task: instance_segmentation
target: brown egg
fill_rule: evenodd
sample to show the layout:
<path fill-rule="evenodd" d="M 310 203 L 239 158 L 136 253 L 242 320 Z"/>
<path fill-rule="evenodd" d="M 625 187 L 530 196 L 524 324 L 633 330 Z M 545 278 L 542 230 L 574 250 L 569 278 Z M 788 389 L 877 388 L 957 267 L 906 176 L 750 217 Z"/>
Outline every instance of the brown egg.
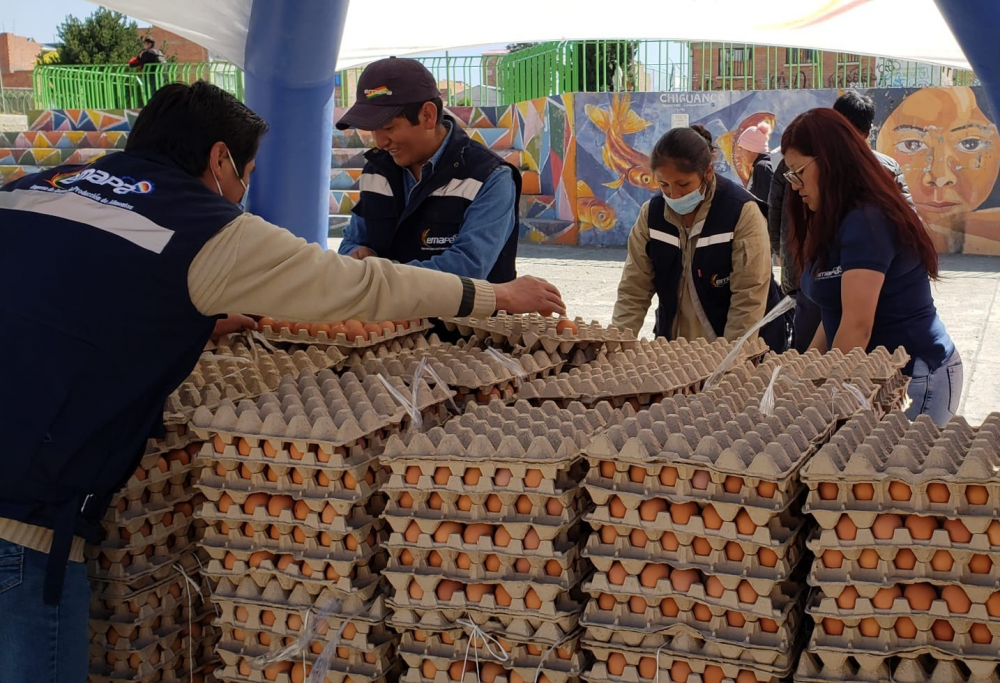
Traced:
<path fill-rule="evenodd" d="M 640 574 L 640 582 L 642 586 L 651 588 L 656 586 L 660 580 L 668 578 L 670 571 L 668 566 L 664 564 L 647 564 Z"/>
<path fill-rule="evenodd" d="M 299 450 L 297 446 L 292 442 L 289 446 L 288 450 L 290 458 L 294 460 L 301 460 L 304 458 L 305 452 Z"/>
<path fill-rule="evenodd" d="M 712 505 L 708 504 L 703 508 L 701 514 L 704 525 L 707 529 L 719 530 L 724 522 L 721 517 Z"/>
<path fill-rule="evenodd" d="M 442 496 L 437 492 L 433 492 L 428 499 L 427 504 L 427 508 L 434 510 L 441 510 L 444 505 L 444 500 Z"/>
<path fill-rule="evenodd" d="M 691 478 L 691 483 L 693 488 L 699 490 L 706 490 L 711 482 L 711 478 L 710 473 L 706 470 L 696 470 Z"/>
<path fill-rule="evenodd" d="M 645 521 L 654 521 L 661 512 L 666 512 L 668 508 L 667 502 L 663 499 L 659 498 L 646 500 L 641 503 L 639 507 L 640 518 Z M 694 509 L 697 509 L 696 504 Z"/>
<path fill-rule="evenodd" d="M 902 527 L 903 523 L 902 519 L 899 515 L 891 514 L 883 514 L 876 517 L 871 528 L 873 536 L 878 539 L 892 539 L 895 529 Z"/>
<path fill-rule="evenodd" d="M 986 532 L 991 546 L 1000 546 L 1000 520 L 993 520 L 990 524 Z"/>
<path fill-rule="evenodd" d="M 913 621 L 908 617 L 899 617 L 894 624 L 894 630 L 898 637 L 902 639 L 911 639 L 916 638 L 918 631 Z"/>
<path fill-rule="evenodd" d="M 511 535 L 504 526 L 501 525 L 495 529 L 493 542 L 496 547 L 501 547 L 505 548 L 508 547 L 512 539 Z"/>
<path fill-rule="evenodd" d="M 840 620 L 827 617 L 822 620 L 822 626 L 826 634 L 834 636 L 839 636 L 843 634 L 845 626 L 844 622 Z"/>
<path fill-rule="evenodd" d="M 941 597 L 947 605 L 951 613 L 958 614 L 967 614 L 971 608 L 971 600 L 964 590 L 959 585 L 949 585 L 941 588 Z"/>
<path fill-rule="evenodd" d="M 714 665 L 707 665 L 702 674 L 702 683 L 723 683 L 725 679 L 725 675 L 723 670 L 721 667 Z M 754 677 L 752 683 L 756 683 L 756 677 Z"/>
<path fill-rule="evenodd" d="M 743 628 L 746 623 L 746 619 L 744 615 L 738 612 L 732 611 L 726 611 L 726 620 L 728 625 L 734 628 Z"/>
<path fill-rule="evenodd" d="M 282 555 L 279 556 L 276 564 L 276 568 L 282 571 L 287 570 L 288 567 L 293 563 L 294 559 L 291 555 Z"/>
<path fill-rule="evenodd" d="M 706 577 L 704 582 L 706 594 L 712 597 L 720 598 L 725 594 L 725 589 L 720 579 L 714 575 L 710 575 Z"/>
<path fill-rule="evenodd" d="M 335 518 L 338 516 L 336 510 L 333 505 L 328 503 L 323 509 L 320 514 L 321 520 L 324 524 L 332 524 Z"/>
<path fill-rule="evenodd" d="M 777 486 L 776 482 L 762 481 L 756 487 L 757 492 L 761 497 L 770 499 L 773 498 L 777 490 Z"/>
<path fill-rule="evenodd" d="M 969 562 L 969 569 L 972 573 L 979 574 L 987 574 L 991 572 L 993 567 L 993 562 L 988 556 L 981 554 L 977 554 L 972 556 Z"/>
<path fill-rule="evenodd" d="M 842 540 L 852 541 L 856 539 L 857 535 L 857 527 L 847 514 L 843 514 L 840 518 L 835 527 L 837 537 Z"/>
<path fill-rule="evenodd" d="M 610 479 L 614 478 L 616 471 L 616 467 L 614 461 L 601 461 L 599 468 L 600 474 L 602 478 Z"/>
<path fill-rule="evenodd" d="M 268 494 L 259 492 L 249 495 L 243 505 L 244 512 L 248 514 L 253 514 L 256 509 L 260 506 L 267 506 L 269 498 Z"/>
<path fill-rule="evenodd" d="M 679 542 L 676 536 L 670 532 L 664 532 L 660 538 L 661 547 L 666 551 L 671 552 L 678 550 L 679 546 Z"/>
<path fill-rule="evenodd" d="M 836 483 L 828 482 L 821 482 L 818 487 L 818 492 L 821 499 L 826 500 L 836 500 L 839 494 L 839 488 Z"/>
<path fill-rule="evenodd" d="M 461 592 L 464 587 L 460 582 L 451 580 L 442 580 L 438 585 L 435 591 L 438 598 L 446 602 L 451 600 L 456 592 Z"/>
<path fill-rule="evenodd" d="M 662 468 L 659 475 L 659 479 L 662 485 L 669 487 L 675 486 L 678 478 L 678 471 L 675 467 L 667 466 Z"/>
<path fill-rule="evenodd" d="M 609 569 L 607 576 L 610 583 L 614 585 L 623 585 L 628 575 L 628 573 L 624 567 L 620 562 L 615 562 Z"/>
<path fill-rule="evenodd" d="M 705 623 L 712 621 L 713 616 L 710 609 L 705 604 L 698 603 L 693 606 L 691 613 L 692 615 L 697 621 Z"/>
<path fill-rule="evenodd" d="M 779 558 L 775 552 L 771 549 L 762 547 L 757 554 L 758 561 L 762 566 L 771 567 L 771 568 L 776 567 Z"/>
<path fill-rule="evenodd" d="M 730 475 L 725 478 L 723 484 L 723 488 L 727 493 L 734 494 L 738 494 L 742 489 L 744 482 L 742 478 Z"/>
<path fill-rule="evenodd" d="M 296 502 L 289 496 L 280 495 L 271 497 L 267 505 L 268 514 L 277 518 L 284 510 L 291 510 Z"/>
<path fill-rule="evenodd" d="M 418 540 L 421 532 L 417 522 L 411 522 L 404 532 L 404 537 L 407 542 L 412 543 L 416 543 Z"/>
<path fill-rule="evenodd" d="M 836 601 L 839 608 L 846 610 L 854 610 L 859 593 L 854 586 L 848 585 L 841 592 Z"/>
<path fill-rule="evenodd" d="M 332 537 L 325 531 L 320 533 L 318 538 L 319 544 L 325 547 L 329 547 L 333 544 Z M 345 545 L 350 549 L 351 541 L 350 536 L 345 542 Z"/>
<path fill-rule="evenodd" d="M 421 673 L 423 677 L 429 679 L 433 680 L 437 674 L 437 670 L 434 665 L 430 660 L 424 659 L 421 664 Z"/>
<path fill-rule="evenodd" d="M 514 564 L 514 570 L 518 573 L 523 574 L 528 574 L 531 570 L 531 565 L 530 561 L 526 558 L 518 558 Z"/>
<path fill-rule="evenodd" d="M 415 465 L 411 465 L 406 468 L 404 478 L 405 482 L 409 484 L 418 484 L 421 475 L 421 471 L 419 467 Z"/>
<path fill-rule="evenodd" d="M 863 636 L 872 638 L 880 636 L 881 628 L 875 619 L 870 617 L 861 620 L 858 626 L 859 631 Z"/>
<path fill-rule="evenodd" d="M 405 566 L 410 566 L 414 564 L 415 558 L 411 551 L 408 549 L 404 549 L 400 554 L 399 558 L 401 564 Z"/>
<path fill-rule="evenodd" d="M 671 586 L 677 591 L 683 593 L 688 592 L 693 584 L 700 582 L 700 572 L 695 569 L 675 569 L 670 575 Z"/>
<path fill-rule="evenodd" d="M 561 319 L 556 326 L 556 335 L 562 335 L 565 331 L 572 335 L 575 335 L 579 333 L 578 327 L 573 321 L 566 319 Z"/>
<path fill-rule="evenodd" d="M 607 662 L 607 668 L 609 673 L 613 675 L 619 675 L 623 674 L 626 664 L 626 659 L 623 653 L 614 652 L 609 655 Z"/>
<path fill-rule="evenodd" d="M 499 487 L 505 487 L 509 485 L 512 479 L 512 471 L 506 468 L 496 469 L 493 479 L 495 485 Z"/>
<path fill-rule="evenodd" d="M 855 499 L 861 501 L 869 501 L 873 500 L 875 491 L 873 484 L 865 482 L 853 484 L 852 492 Z"/>
<path fill-rule="evenodd" d="M 758 600 L 759 596 L 748 581 L 744 580 L 740 582 L 737 588 L 737 595 L 740 603 L 745 604 L 755 604 Z"/>
<path fill-rule="evenodd" d="M 682 526 L 687 525 L 693 516 L 699 515 L 700 510 L 697 504 L 693 502 L 687 502 L 671 505 L 670 508 L 670 515 L 674 524 Z"/>
<path fill-rule="evenodd" d="M 931 632 L 935 640 L 946 642 L 952 642 L 955 636 L 955 630 L 947 620 L 939 619 L 932 624 Z"/>
<path fill-rule="evenodd" d="M 249 612 L 247 608 L 242 606 L 237 606 L 235 613 L 235 617 L 236 621 L 242 623 L 246 622 L 249 618 Z"/>
<path fill-rule="evenodd" d="M 970 625 L 969 634 L 972 641 L 977 644 L 988 644 L 992 642 L 993 638 L 991 631 L 986 624 L 978 623 Z"/>
<path fill-rule="evenodd" d="M 690 665 L 686 661 L 678 659 L 674 661 L 670 669 L 671 680 L 675 683 L 685 683 L 689 678 L 692 672 Z"/>
<path fill-rule="evenodd" d="M 536 550 L 540 545 L 540 537 L 536 529 L 532 527 L 526 533 L 522 542 L 525 549 L 528 550 Z"/>
<path fill-rule="evenodd" d="M 424 591 L 414 579 L 410 583 L 408 587 L 408 595 L 415 600 L 421 600 L 424 596 Z"/>
<path fill-rule="evenodd" d="M 637 465 L 632 465 L 629 470 L 629 478 L 631 482 L 641 484 L 645 482 L 647 473 L 644 467 Z"/>
<path fill-rule="evenodd" d="M 237 558 L 231 552 L 226 554 L 223 561 L 223 565 L 225 569 L 230 570 L 234 568 Z"/>
<path fill-rule="evenodd" d="M 497 605 L 505 607 L 512 605 L 512 598 L 508 592 L 504 589 L 502 585 L 497 585 L 494 594 Z"/>
<path fill-rule="evenodd" d="M 434 472 L 433 477 L 434 483 L 441 486 L 448 484 L 451 477 L 451 472 L 450 468 L 444 467 L 437 467 Z"/>
<path fill-rule="evenodd" d="M 471 558 L 468 554 L 464 553 L 460 553 L 456 558 L 456 565 L 459 569 L 468 570 L 471 568 Z"/>
<path fill-rule="evenodd" d="M 490 513 L 500 513 L 503 507 L 502 502 L 498 496 L 494 494 L 490 494 L 485 501 L 485 506 Z"/>
<path fill-rule="evenodd" d="M 479 675 L 480 683 L 494 683 L 498 677 L 505 675 L 505 669 L 499 663 L 493 662 L 486 662 L 482 664 Z"/>
<path fill-rule="evenodd" d="M 926 491 L 929 501 L 933 503 L 947 503 L 950 498 L 950 492 L 947 486 L 944 483 L 936 482 L 927 485 Z"/>
<path fill-rule="evenodd" d="M 463 526 L 457 522 L 445 521 L 440 524 L 435 531 L 433 537 L 436 543 L 446 543 L 453 534 L 461 535 L 463 532 Z"/>
<path fill-rule="evenodd" d="M 536 610 L 541 608 L 542 602 L 536 591 L 532 588 L 525 594 L 524 601 L 525 607 L 531 610 Z"/>
<path fill-rule="evenodd" d="M 965 495 L 967 502 L 971 505 L 977 506 L 986 505 L 988 502 L 989 497 L 987 488 L 985 486 L 977 485 L 967 485 L 965 489 Z"/>
<path fill-rule="evenodd" d="M 450 679 L 456 681 L 462 681 L 466 673 L 475 669 L 475 661 L 456 661 L 449 666 L 448 673 Z"/>
<path fill-rule="evenodd" d="M 905 570 L 911 570 L 915 567 L 917 560 L 916 556 L 913 551 L 907 548 L 904 548 L 897 551 L 893 561 L 894 566 L 898 569 Z"/>
<path fill-rule="evenodd" d="M 641 548 L 645 548 L 649 540 L 647 535 L 642 529 L 632 529 L 629 535 L 629 542 L 634 547 Z M 602 532 L 606 527 L 602 528 Z"/>
<path fill-rule="evenodd" d="M 702 557 L 710 555 L 712 552 L 712 547 L 709 541 L 703 537 L 695 537 L 692 542 L 692 548 L 695 554 Z"/>
<path fill-rule="evenodd" d="M 678 616 L 679 612 L 679 607 L 674 599 L 668 597 L 663 599 L 660 603 L 660 610 L 662 615 L 671 618 Z"/>
<path fill-rule="evenodd" d="M 738 534 L 742 536 L 753 536 L 757 529 L 757 527 L 751 519 L 746 510 L 740 510 L 735 519 L 735 522 Z"/>
<path fill-rule="evenodd" d="M 902 593 L 913 611 L 926 611 L 930 609 L 933 601 L 937 599 L 937 593 L 935 589 L 932 585 L 925 583 L 908 584 Z"/>
<path fill-rule="evenodd" d="M 218 502 L 217 506 L 220 512 L 224 513 L 228 512 L 229 508 L 234 502 L 231 496 L 227 493 L 223 493 Z"/>
<path fill-rule="evenodd" d="M 988 614 L 995 617 L 1000 616 L 1000 591 L 993 592 L 985 603 Z"/>
<path fill-rule="evenodd" d="M 557 560 L 551 559 L 553 560 L 548 560 L 544 566 L 545 572 L 547 576 L 557 577 L 561 576 L 563 572 L 563 568 Z"/>
<path fill-rule="evenodd" d="M 941 526 L 948 531 L 949 537 L 953 543 L 966 544 L 972 540 L 972 535 L 962 521 L 955 519 L 946 519 Z"/>
<path fill-rule="evenodd" d="M 909 485 L 899 481 L 892 481 L 888 488 L 888 492 L 891 499 L 895 501 L 909 501 L 912 496 L 912 490 Z"/>
<path fill-rule="evenodd" d="M 535 469 L 530 469 L 525 472 L 524 481 L 524 486 L 527 488 L 536 488 L 540 486 L 543 480 L 543 474 L 541 470 Z"/>
<path fill-rule="evenodd" d="M 397 502 L 400 508 L 409 509 L 413 508 L 414 500 L 412 496 L 409 492 L 404 491 L 400 495 Z"/>
<path fill-rule="evenodd" d="M 628 600 L 629 612 L 636 614 L 644 614 L 647 609 L 647 604 L 645 599 L 640 596 L 633 596 Z"/>
<path fill-rule="evenodd" d="M 871 600 L 873 606 L 877 609 L 888 610 L 892 607 L 896 599 L 902 596 L 902 591 L 899 586 L 887 586 L 878 590 Z"/>
<path fill-rule="evenodd" d="M 752 671 L 746 670 L 741 670 L 737 675 L 735 683 L 756 683 L 757 679 L 756 675 Z"/>
<path fill-rule="evenodd" d="M 603 544 L 614 544 L 618 538 L 618 534 L 614 527 L 610 526 L 602 526 L 599 532 L 599 536 Z"/>
<path fill-rule="evenodd" d="M 556 517 L 561 516 L 564 510 L 564 505 L 556 498 L 549 498 L 546 503 L 546 513 L 550 516 Z"/>
<path fill-rule="evenodd" d="M 462 511 L 471 511 L 473 504 L 471 497 L 467 495 L 461 495 L 458 499 L 456 503 L 457 508 Z"/>
<path fill-rule="evenodd" d="M 773 633 L 777 633 L 778 629 L 778 625 L 776 621 L 768 618 L 762 618 L 759 620 L 759 624 L 762 630 L 766 632 Z"/>
<path fill-rule="evenodd" d="M 258 551 L 252 554 L 251 554 L 248 560 L 248 564 L 250 568 L 256 568 L 260 566 L 263 561 L 274 561 L 274 555 L 267 551 Z"/>
<path fill-rule="evenodd" d="M 616 604 L 616 601 L 613 595 L 607 594 L 601 594 L 598 599 L 598 604 L 599 608 L 603 611 L 609 611 L 613 610 Z"/>
<path fill-rule="evenodd" d="M 427 563 L 432 567 L 441 567 L 443 564 L 443 558 L 438 551 L 434 550 L 428 556 Z"/>
<path fill-rule="evenodd" d="M 344 332 L 347 340 L 351 342 L 361 340 L 365 340 L 369 338 L 364 324 L 357 320 L 348 320 L 344 322 Z"/>
<path fill-rule="evenodd" d="M 486 537 L 492 540 L 493 528 L 491 525 L 483 523 L 477 523 L 475 524 L 469 524 L 465 529 L 463 536 L 463 541 L 468 544 L 477 544 L 480 538 Z"/>
<path fill-rule="evenodd" d="M 494 591 L 494 587 L 489 584 L 471 584 L 466 587 L 465 592 L 467 600 L 474 603 L 479 603 L 485 594 L 492 594 Z"/>

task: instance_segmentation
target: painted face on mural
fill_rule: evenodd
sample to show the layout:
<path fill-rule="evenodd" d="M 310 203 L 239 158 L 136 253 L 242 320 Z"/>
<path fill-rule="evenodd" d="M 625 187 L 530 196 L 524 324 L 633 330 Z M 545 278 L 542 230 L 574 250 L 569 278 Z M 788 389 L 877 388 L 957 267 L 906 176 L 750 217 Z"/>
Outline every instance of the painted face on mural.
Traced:
<path fill-rule="evenodd" d="M 786 175 L 789 189 L 798 193 L 801 197 L 803 202 L 810 211 L 815 212 L 819 210 L 820 204 L 820 175 L 819 164 L 813 163 L 815 157 L 806 156 L 794 148 L 789 148 L 784 155 L 784 159 L 788 168 Z"/>
<path fill-rule="evenodd" d="M 916 205 L 922 217 L 930 223 L 955 228 L 963 227 L 965 214 L 978 208 L 991 193 L 1000 171 L 997 129 L 979 107 L 972 89 L 967 87 L 933 87 L 923 89 L 910 95 L 895 109 L 882 126 L 877 141 L 877 150 L 891 156 L 900 163 Z"/>

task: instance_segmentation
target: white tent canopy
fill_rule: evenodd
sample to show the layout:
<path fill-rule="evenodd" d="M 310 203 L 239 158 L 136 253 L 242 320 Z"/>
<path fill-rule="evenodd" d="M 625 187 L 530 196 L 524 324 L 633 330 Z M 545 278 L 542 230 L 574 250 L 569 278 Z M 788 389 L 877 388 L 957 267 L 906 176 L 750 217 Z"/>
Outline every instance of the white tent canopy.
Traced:
<path fill-rule="evenodd" d="M 598 2 L 594 0 L 506 0 L 497 3 L 480 0 L 436 0 L 431 4 L 405 0 L 354 0 L 350 5 L 337 67 L 341 70 L 392 55 L 401 56 L 489 44 L 562 40 L 605 39 L 715 41 L 811 48 L 857 54 L 882 56 L 968 69 L 969 65 L 933 0 L 771 0 L 766 3 L 743 0 L 679 0 Z M 242 68 L 252 0 L 90 0 L 98 4 L 120 11 L 193 40 Z"/>

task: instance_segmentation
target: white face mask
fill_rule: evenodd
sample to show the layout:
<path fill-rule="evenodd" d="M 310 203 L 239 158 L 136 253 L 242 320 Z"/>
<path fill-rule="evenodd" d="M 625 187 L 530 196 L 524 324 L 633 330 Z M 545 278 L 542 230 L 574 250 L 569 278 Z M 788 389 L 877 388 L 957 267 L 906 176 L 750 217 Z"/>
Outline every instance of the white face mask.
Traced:
<path fill-rule="evenodd" d="M 678 214 L 683 216 L 689 214 L 696 209 L 699 204 L 703 201 L 704 197 L 701 187 L 679 198 L 675 199 L 670 198 L 666 193 L 662 193 L 666 202 L 671 209 Z"/>
<path fill-rule="evenodd" d="M 249 187 L 249 183 L 244 183 L 235 165 L 235 163 L 231 154 L 228 155 L 235 174 L 244 189 L 244 193 L 240 200 L 236 204 L 241 210 L 245 212 L 245 202 L 248 197 Z M 219 180 L 214 171 L 209 167 L 215 180 L 220 195 L 225 196 L 222 190 Z"/>

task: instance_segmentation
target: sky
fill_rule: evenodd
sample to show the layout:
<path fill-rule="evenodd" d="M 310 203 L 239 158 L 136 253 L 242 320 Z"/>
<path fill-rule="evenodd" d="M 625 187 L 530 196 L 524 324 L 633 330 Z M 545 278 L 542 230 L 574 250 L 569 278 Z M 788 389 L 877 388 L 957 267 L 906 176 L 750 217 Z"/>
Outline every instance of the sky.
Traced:
<path fill-rule="evenodd" d="M 99 6 L 85 0 L 40 0 L 40 2 L 29 2 L 25 0 L 0 0 L 0 32 L 10 32 L 29 37 L 41 43 L 51 43 L 57 41 L 57 28 L 69 14 L 82 18 L 92 14 Z M 141 26 L 148 25 L 143 22 L 136 22 Z"/>

